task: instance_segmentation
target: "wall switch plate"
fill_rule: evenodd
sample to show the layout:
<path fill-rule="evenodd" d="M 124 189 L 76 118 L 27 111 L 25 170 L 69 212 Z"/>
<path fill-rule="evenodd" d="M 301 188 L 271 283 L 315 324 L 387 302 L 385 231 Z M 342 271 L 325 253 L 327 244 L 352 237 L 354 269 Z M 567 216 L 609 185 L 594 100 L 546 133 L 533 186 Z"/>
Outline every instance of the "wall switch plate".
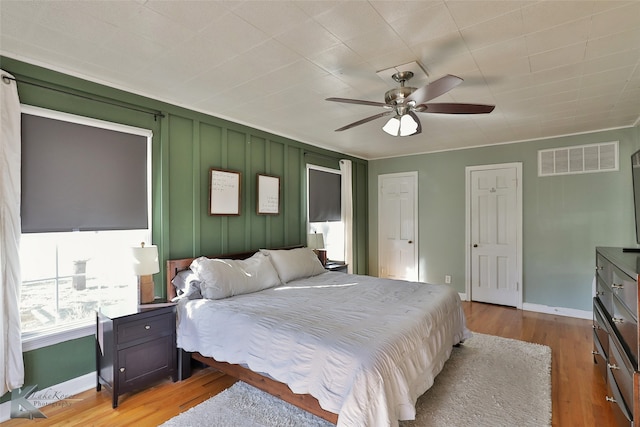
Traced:
<path fill-rule="evenodd" d="M 449 275 L 445 275 L 445 284 L 450 284 L 451 282 L 451 276 Z"/>

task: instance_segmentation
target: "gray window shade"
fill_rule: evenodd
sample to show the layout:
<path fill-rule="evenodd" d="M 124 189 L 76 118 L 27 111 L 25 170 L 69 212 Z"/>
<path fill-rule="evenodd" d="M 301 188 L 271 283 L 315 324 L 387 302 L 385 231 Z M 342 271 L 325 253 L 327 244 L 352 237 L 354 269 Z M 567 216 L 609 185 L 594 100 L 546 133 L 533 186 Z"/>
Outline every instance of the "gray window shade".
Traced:
<path fill-rule="evenodd" d="M 22 190 L 21 211 L 22 229 L 23 233 L 95 230 L 148 229 L 147 186 L 147 138 L 143 136 L 27 114 L 22 114 Z"/>
<path fill-rule="evenodd" d="M 315 169 L 309 169 L 309 221 L 314 222 L 337 221 L 341 221 L 341 175 L 336 173 L 327 172 Z"/>

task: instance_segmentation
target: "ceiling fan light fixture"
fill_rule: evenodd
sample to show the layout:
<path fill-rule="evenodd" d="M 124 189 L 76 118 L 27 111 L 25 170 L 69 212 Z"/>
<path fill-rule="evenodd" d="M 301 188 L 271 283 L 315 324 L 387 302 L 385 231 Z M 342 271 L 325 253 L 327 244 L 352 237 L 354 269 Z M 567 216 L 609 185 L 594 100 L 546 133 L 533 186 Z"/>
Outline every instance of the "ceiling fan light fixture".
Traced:
<path fill-rule="evenodd" d="M 419 126 L 415 119 L 409 114 L 405 114 L 401 116 L 398 115 L 389 119 L 383 127 L 383 131 L 392 136 L 409 136 L 417 133 L 418 127 Z"/>
<path fill-rule="evenodd" d="M 382 128 L 384 132 L 392 136 L 409 136 L 421 133 L 422 129 L 417 113 L 474 114 L 484 114 L 492 112 L 495 106 L 491 105 L 460 103 L 427 103 L 431 100 L 445 94 L 461 83 L 463 79 L 453 75 L 446 75 L 418 89 L 404 85 L 413 75 L 412 71 L 396 72 L 391 78 L 400 83 L 400 87 L 389 90 L 385 93 L 385 103 L 379 102 L 345 98 L 329 98 L 325 100 L 354 104 L 366 105 L 384 108 L 387 111 L 364 118 L 335 130 L 340 131 L 352 128 L 388 115 L 395 113 L 394 117 L 388 120 Z"/>
<path fill-rule="evenodd" d="M 406 114 L 401 117 L 400 122 L 400 136 L 409 136 L 415 134 L 417 131 L 419 126 L 414 117 L 408 114 Z"/>
<path fill-rule="evenodd" d="M 388 120 L 386 124 L 382 127 L 383 131 L 392 136 L 398 136 L 399 134 L 401 122 L 399 116 L 395 116 Z"/>

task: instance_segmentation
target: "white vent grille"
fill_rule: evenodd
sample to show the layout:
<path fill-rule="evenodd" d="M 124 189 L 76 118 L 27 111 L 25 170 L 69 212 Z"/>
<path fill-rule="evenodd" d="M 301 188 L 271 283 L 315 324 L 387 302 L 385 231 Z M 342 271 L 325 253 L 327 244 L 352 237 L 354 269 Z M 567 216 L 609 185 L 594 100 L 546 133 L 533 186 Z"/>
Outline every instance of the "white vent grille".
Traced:
<path fill-rule="evenodd" d="M 538 176 L 547 176 L 614 171 L 619 170 L 618 141 L 586 145 L 559 148 L 543 150 L 538 150 Z"/>

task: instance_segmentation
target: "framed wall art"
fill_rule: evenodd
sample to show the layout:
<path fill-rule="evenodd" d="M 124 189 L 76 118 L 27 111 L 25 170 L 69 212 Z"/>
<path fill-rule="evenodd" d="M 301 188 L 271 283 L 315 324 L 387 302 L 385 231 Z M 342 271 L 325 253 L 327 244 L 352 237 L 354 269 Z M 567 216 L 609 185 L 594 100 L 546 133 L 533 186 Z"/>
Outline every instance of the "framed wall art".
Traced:
<path fill-rule="evenodd" d="M 209 196 L 209 215 L 240 215 L 241 173 L 232 171 L 211 168 L 209 176 L 210 189 Z"/>
<path fill-rule="evenodd" d="M 280 189 L 280 178 L 278 177 L 260 174 L 257 174 L 257 202 L 256 206 L 258 215 L 278 215 L 280 203 L 279 197 Z"/>

